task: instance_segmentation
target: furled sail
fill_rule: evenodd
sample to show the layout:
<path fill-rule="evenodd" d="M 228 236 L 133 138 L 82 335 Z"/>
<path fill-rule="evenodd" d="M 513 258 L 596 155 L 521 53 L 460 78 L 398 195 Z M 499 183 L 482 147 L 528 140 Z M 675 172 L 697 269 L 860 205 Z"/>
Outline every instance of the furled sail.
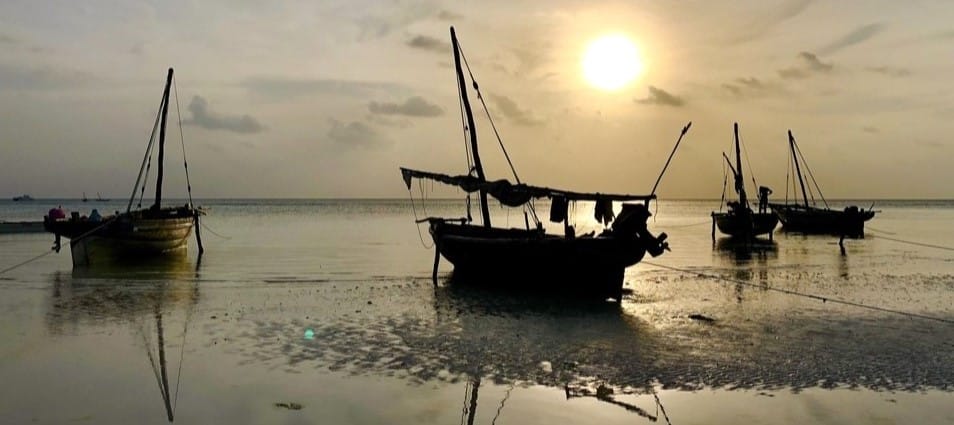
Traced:
<path fill-rule="evenodd" d="M 468 193 L 480 190 L 484 190 L 505 205 L 513 207 L 520 206 L 528 202 L 533 198 L 560 198 L 570 201 L 646 201 L 655 199 L 655 195 L 637 195 L 575 192 L 558 189 L 522 184 L 513 184 L 507 180 L 486 181 L 470 175 L 451 175 L 415 170 L 401 167 L 402 177 L 409 190 L 413 178 L 427 179 L 458 187 Z"/>

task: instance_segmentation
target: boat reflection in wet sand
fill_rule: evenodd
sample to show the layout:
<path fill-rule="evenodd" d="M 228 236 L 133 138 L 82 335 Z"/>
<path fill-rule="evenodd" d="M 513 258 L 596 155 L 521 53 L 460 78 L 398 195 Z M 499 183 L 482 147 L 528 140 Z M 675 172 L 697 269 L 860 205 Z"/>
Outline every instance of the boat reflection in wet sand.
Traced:
<path fill-rule="evenodd" d="M 198 266 L 193 267 L 184 256 L 174 255 L 151 260 L 133 267 L 117 265 L 92 269 L 82 268 L 73 270 L 71 277 L 54 276 L 52 310 L 48 317 L 52 333 L 62 332 L 64 327 L 75 326 L 86 319 L 97 321 L 105 317 L 115 317 L 134 325 L 144 347 L 148 361 L 153 370 L 167 420 L 173 423 L 175 415 L 177 395 L 170 390 L 178 391 L 180 383 L 186 331 L 199 297 L 199 287 L 194 278 Z M 168 367 L 166 324 L 163 319 L 173 315 L 174 309 L 183 307 L 186 311 L 182 329 L 178 362 L 173 364 L 173 368 Z M 178 371 L 174 376 L 170 376 L 169 370 Z"/>
<path fill-rule="evenodd" d="M 188 238 L 194 226 L 200 254 L 203 250 L 198 226 L 200 210 L 194 208 L 191 197 L 191 184 L 189 184 L 189 203 L 175 207 L 162 207 L 163 163 L 167 117 L 170 100 L 170 88 L 173 82 L 173 69 L 169 68 L 160 108 L 134 188 L 125 212 L 99 219 L 80 217 L 77 212 L 68 218 L 58 218 L 48 215 L 44 220 L 46 230 L 56 235 L 57 250 L 61 236 L 70 239 L 73 266 L 86 266 L 102 263 L 137 260 L 186 250 Z M 155 143 L 158 128 L 158 154 L 154 204 L 147 208 L 141 208 L 153 148 Z M 137 211 L 132 209 L 132 205 L 138 192 L 140 197 Z M 186 165 L 186 176 L 188 182 L 188 169 Z"/>

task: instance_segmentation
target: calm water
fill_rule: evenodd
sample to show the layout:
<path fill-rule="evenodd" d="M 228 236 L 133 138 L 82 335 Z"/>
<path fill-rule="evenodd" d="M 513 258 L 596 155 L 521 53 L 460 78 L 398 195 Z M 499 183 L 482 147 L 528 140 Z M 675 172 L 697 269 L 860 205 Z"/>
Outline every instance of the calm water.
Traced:
<path fill-rule="evenodd" d="M 73 271 L 68 251 L 50 255 L 0 276 L 0 423 L 167 423 L 165 393 L 176 423 L 481 423 L 628 423 L 721 424 L 831 423 L 835 424 L 954 423 L 954 324 L 794 296 L 776 290 L 788 290 L 954 321 L 954 251 L 899 242 L 891 239 L 954 247 L 954 202 L 878 202 L 865 240 L 846 240 L 846 255 L 841 255 L 836 239 L 776 233 L 774 241 L 743 252 L 710 239 L 709 213 L 717 201 L 661 201 L 650 229 L 669 233 L 672 252 L 631 267 L 626 274 L 628 294 L 622 305 L 579 306 L 559 301 L 528 300 L 443 284 L 435 290 L 429 278 L 433 259 L 426 230 L 413 225 L 414 215 L 463 215 L 460 202 L 432 202 L 413 211 L 406 200 L 389 201 L 203 201 L 210 210 L 202 230 L 206 253 L 198 260 L 194 240 L 186 259 L 131 268 Z M 52 243 L 51 235 L 0 235 L 0 270 L 43 253 Z M 40 201 L 29 203 L 0 202 L 1 220 L 37 219 L 54 204 L 83 211 L 120 209 L 119 203 Z M 523 226 L 522 211 L 494 208 L 496 223 Z M 595 228 L 589 207 L 577 208 L 578 234 Z M 440 275 L 446 278 L 452 266 L 443 261 Z"/>

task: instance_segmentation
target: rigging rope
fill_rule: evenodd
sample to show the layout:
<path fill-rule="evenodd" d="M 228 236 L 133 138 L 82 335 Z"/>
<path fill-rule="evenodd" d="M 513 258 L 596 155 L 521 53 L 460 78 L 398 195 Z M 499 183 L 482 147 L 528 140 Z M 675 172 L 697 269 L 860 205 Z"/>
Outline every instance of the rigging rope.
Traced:
<path fill-rule="evenodd" d="M 802 160 L 803 165 L 804 164 L 809 176 L 811 179 L 819 195 L 826 207 L 826 208 L 830 208 L 822 193 L 806 160 L 799 147 L 796 142 L 795 147 L 797 153 Z M 814 198 L 813 203 L 814 205 Z"/>
<path fill-rule="evenodd" d="M 917 318 L 945 323 L 954 325 L 954 320 L 938 317 L 892 309 L 852 301 L 833 298 L 791 290 L 760 285 L 738 279 L 673 267 L 647 261 L 643 261 L 642 263 L 668 270 L 695 275 L 695 276 L 712 280 L 721 281 L 767 290 L 800 297 L 849 306 L 876 311 L 900 315 L 912 318 Z"/>
<path fill-rule="evenodd" d="M 409 199 L 411 204 L 413 213 L 415 218 L 415 224 L 419 238 L 423 247 L 428 250 L 432 248 L 433 244 L 429 247 L 424 240 L 423 236 L 421 235 L 419 219 L 414 202 L 413 197 L 413 193 L 409 188 L 408 192 L 409 194 Z"/>
<path fill-rule="evenodd" d="M 179 101 L 177 91 L 177 85 L 174 76 L 173 81 L 174 92 L 176 103 L 176 110 L 180 135 L 180 139 L 184 166 L 187 183 L 187 188 L 189 199 L 189 204 L 190 208 L 194 208 L 191 190 L 191 183 L 189 175 L 188 164 L 186 158 L 186 152 L 184 144 L 184 139 Z"/>
<path fill-rule="evenodd" d="M 741 134 L 739 137 L 739 141 L 742 148 L 743 154 L 745 157 L 746 162 L 749 169 L 749 173 L 751 180 L 752 180 L 756 190 L 757 190 L 759 186 L 755 178 L 754 174 L 754 170 L 749 159 L 746 146 L 742 139 Z"/>
<path fill-rule="evenodd" d="M 127 206 L 127 212 L 130 211 L 132 203 L 135 198 L 135 194 L 139 187 L 140 182 L 143 176 L 144 167 L 146 170 L 146 179 L 148 179 L 148 172 L 149 164 L 151 164 L 151 153 L 155 140 L 156 132 L 159 126 L 163 101 L 160 101 L 159 110 L 153 128 L 150 134 L 150 138 L 147 147 L 137 178 L 136 182 Z M 142 197 L 141 197 L 137 208 L 141 206 L 141 201 Z M 145 182 L 143 182 L 143 187 L 145 186 Z"/>
<path fill-rule="evenodd" d="M 458 44 L 458 50 L 470 77 L 473 87 L 489 121 L 496 138 L 515 179 L 517 184 L 522 183 L 515 169 L 508 152 L 503 144 L 502 139 L 481 93 L 477 82 L 470 67 L 462 48 Z M 527 204 L 536 225 L 540 226 L 540 221 L 536 213 L 535 208 L 534 201 L 530 200 Z"/>

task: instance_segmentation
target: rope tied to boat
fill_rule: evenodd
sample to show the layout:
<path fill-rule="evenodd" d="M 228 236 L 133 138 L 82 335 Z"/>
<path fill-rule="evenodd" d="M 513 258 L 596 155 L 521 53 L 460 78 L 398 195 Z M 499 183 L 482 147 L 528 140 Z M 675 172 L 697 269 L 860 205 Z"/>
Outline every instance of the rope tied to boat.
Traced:
<path fill-rule="evenodd" d="M 760 285 L 738 279 L 727 277 L 665 265 L 648 261 L 642 261 L 642 263 L 652 266 L 682 273 L 694 275 L 701 278 L 746 286 L 800 297 L 822 301 L 824 303 L 833 303 L 875 311 L 899 315 L 911 318 L 916 318 L 954 325 L 954 319 L 950 319 L 888 308 L 851 301 L 792 290 Z"/>

